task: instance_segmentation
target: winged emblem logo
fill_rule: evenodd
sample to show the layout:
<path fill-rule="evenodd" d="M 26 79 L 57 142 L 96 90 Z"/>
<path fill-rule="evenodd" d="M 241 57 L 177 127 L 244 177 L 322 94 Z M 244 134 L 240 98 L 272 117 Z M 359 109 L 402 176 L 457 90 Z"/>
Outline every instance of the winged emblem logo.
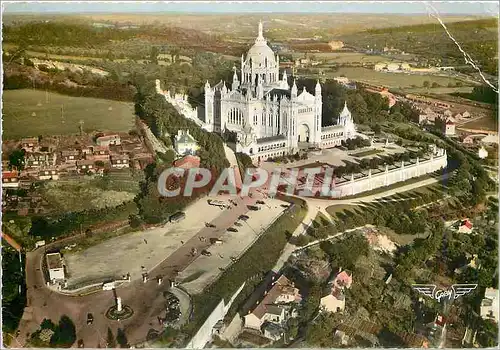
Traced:
<path fill-rule="evenodd" d="M 451 286 L 451 289 L 444 290 L 438 289 L 436 285 L 428 284 L 416 284 L 412 285 L 415 290 L 424 295 L 437 300 L 439 303 L 442 299 L 455 300 L 460 297 L 469 293 L 473 290 L 477 288 L 477 284 L 455 284 Z"/>

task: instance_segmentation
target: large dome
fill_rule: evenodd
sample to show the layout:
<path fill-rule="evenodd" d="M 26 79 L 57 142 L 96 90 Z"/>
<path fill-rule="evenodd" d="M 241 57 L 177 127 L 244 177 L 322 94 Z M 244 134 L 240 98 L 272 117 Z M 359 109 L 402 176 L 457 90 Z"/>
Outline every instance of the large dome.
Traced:
<path fill-rule="evenodd" d="M 255 43 L 250 49 L 247 54 L 247 60 L 251 59 L 254 64 L 265 66 L 266 60 L 267 58 L 267 66 L 274 66 L 275 62 L 275 58 L 274 53 L 270 47 L 265 44 L 264 45 Z"/>
<path fill-rule="evenodd" d="M 252 65 L 255 67 L 275 66 L 276 62 L 275 55 L 271 48 L 268 46 L 266 41 L 263 35 L 262 23 L 259 23 L 259 29 L 258 36 L 255 40 L 255 44 L 250 48 L 247 54 L 246 60 L 247 64 L 252 59 Z"/>

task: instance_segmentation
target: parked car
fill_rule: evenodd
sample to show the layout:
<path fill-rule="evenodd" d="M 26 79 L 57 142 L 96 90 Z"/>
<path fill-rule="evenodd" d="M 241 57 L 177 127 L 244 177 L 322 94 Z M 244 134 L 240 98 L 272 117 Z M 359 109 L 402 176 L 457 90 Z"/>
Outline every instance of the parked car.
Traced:
<path fill-rule="evenodd" d="M 239 222 L 235 222 L 234 225 L 240 227 L 243 225 Z"/>
<path fill-rule="evenodd" d="M 264 205 L 265 203 L 265 202 L 261 200 L 257 200 L 256 203 L 259 204 Z"/>
<path fill-rule="evenodd" d="M 240 215 L 239 218 L 239 220 L 241 220 L 245 221 L 249 219 L 249 216 L 242 214 L 244 215 Z"/>
<path fill-rule="evenodd" d="M 87 316 L 87 325 L 91 325 L 92 324 L 94 319 L 92 314 L 90 313 L 88 313 Z"/>
<path fill-rule="evenodd" d="M 211 252 L 207 251 L 208 250 L 204 250 L 200 253 L 205 256 L 211 256 L 212 255 Z"/>
<path fill-rule="evenodd" d="M 227 229 L 227 231 L 232 232 L 238 232 L 238 230 L 236 228 L 232 227 L 231 227 Z"/>
<path fill-rule="evenodd" d="M 184 219 L 185 219 L 186 215 L 184 212 L 178 212 L 169 217 L 169 221 L 173 223 L 181 221 Z"/>
<path fill-rule="evenodd" d="M 260 210 L 260 207 L 253 205 L 248 205 L 247 207 L 249 210 L 256 211 Z"/>

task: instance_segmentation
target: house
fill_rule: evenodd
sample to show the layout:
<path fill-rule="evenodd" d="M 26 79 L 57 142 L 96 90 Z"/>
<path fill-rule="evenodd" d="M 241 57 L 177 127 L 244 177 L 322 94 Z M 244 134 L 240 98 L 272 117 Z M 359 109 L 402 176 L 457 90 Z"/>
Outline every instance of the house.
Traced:
<path fill-rule="evenodd" d="M 184 155 L 190 155 L 195 154 L 199 147 L 194 137 L 190 135 L 189 130 L 179 130 L 175 138 L 175 149 L 177 154 Z"/>
<path fill-rule="evenodd" d="M 196 156 L 188 155 L 174 162 L 174 167 L 186 169 L 195 168 L 199 168 L 200 166 L 200 158 Z"/>
<path fill-rule="evenodd" d="M 113 134 L 111 135 L 107 135 L 99 137 L 97 137 L 96 142 L 97 145 L 101 146 L 105 146 L 107 147 L 111 145 L 119 145 L 121 144 L 121 140 L 119 135 L 117 134 Z"/>
<path fill-rule="evenodd" d="M 111 167 L 114 168 L 121 169 L 125 168 L 129 168 L 130 159 L 128 155 L 124 154 L 126 155 L 115 155 L 111 156 L 110 163 L 111 161 Z"/>
<path fill-rule="evenodd" d="M 446 109 L 448 110 L 445 110 L 443 114 L 444 114 L 445 117 L 452 117 L 453 115 L 453 114 L 450 110 Z"/>
<path fill-rule="evenodd" d="M 486 288 L 484 297 L 481 303 L 480 310 L 480 314 L 483 319 L 488 319 L 498 323 L 499 317 L 499 290 L 492 288 Z"/>
<path fill-rule="evenodd" d="M 84 173 L 89 171 L 94 172 L 95 172 L 96 168 L 97 168 L 94 163 L 94 160 L 90 160 L 86 159 L 86 160 L 77 161 L 77 170 Z"/>
<path fill-rule="evenodd" d="M 445 136 L 451 136 L 456 134 L 455 128 L 455 124 L 450 118 L 444 123 L 443 128 L 444 129 L 443 132 Z"/>
<path fill-rule="evenodd" d="M 96 161 L 98 161 L 109 162 L 110 158 L 109 150 L 108 147 L 104 146 L 92 146 L 92 154 L 90 155 L 86 155 L 85 159 Z"/>
<path fill-rule="evenodd" d="M 59 173 L 57 170 L 53 169 L 49 170 L 41 170 L 38 172 L 38 176 L 39 180 L 58 180 L 59 178 Z"/>
<path fill-rule="evenodd" d="M 343 289 L 345 288 L 350 289 L 352 284 L 352 276 L 351 276 L 346 272 L 348 271 L 341 271 L 335 278 L 333 282 L 333 284 L 336 288 Z"/>
<path fill-rule="evenodd" d="M 334 313 L 343 311 L 345 308 L 345 296 L 342 290 L 332 286 L 329 294 L 320 299 L 320 309 L 324 311 Z"/>
<path fill-rule="evenodd" d="M 458 225 L 458 232 L 461 233 L 468 233 L 472 232 L 473 228 L 473 224 L 467 219 L 460 221 Z"/>
<path fill-rule="evenodd" d="M 343 311 L 345 308 L 345 296 L 343 292 L 345 288 L 349 289 L 352 284 L 352 277 L 345 271 L 340 271 L 336 276 L 333 281 L 329 282 L 330 288 L 329 293 L 320 300 L 320 306 L 321 310 L 328 312 L 334 312 L 332 313 Z"/>
<path fill-rule="evenodd" d="M 52 283 L 59 281 L 61 281 L 65 279 L 64 267 L 62 257 L 60 253 L 51 253 L 46 255 L 47 268 L 49 272 L 49 278 Z"/>
<path fill-rule="evenodd" d="M 290 310 L 289 304 L 301 302 L 302 298 L 298 290 L 290 280 L 283 275 L 271 284 L 272 286 L 270 290 L 265 292 L 263 300 L 250 312 L 244 316 L 244 323 L 245 327 L 255 329 L 261 331 L 261 328 L 266 321 L 280 325 L 284 324 L 290 315 L 289 308 Z"/>
<path fill-rule="evenodd" d="M 263 328 L 263 334 L 265 337 L 274 341 L 281 339 L 284 333 L 284 329 L 281 326 L 271 322 L 267 322 L 263 325 L 262 330 Z"/>
<path fill-rule="evenodd" d="M 462 117 L 465 118 L 470 118 L 471 116 L 471 115 L 468 111 L 464 111 L 466 112 L 462 113 Z"/>
<path fill-rule="evenodd" d="M 26 167 L 29 168 L 33 168 L 48 167 L 55 166 L 56 162 L 56 158 L 57 158 L 55 153 L 45 153 L 35 152 L 33 153 L 29 153 L 26 157 Z"/>
<path fill-rule="evenodd" d="M 81 159 L 80 151 L 75 149 L 71 150 L 65 150 L 61 151 L 61 159 L 63 163 L 75 163 L 76 161 Z"/>
<path fill-rule="evenodd" d="M 474 139 L 472 135 L 468 135 L 466 136 L 462 139 L 462 143 L 465 145 L 470 145 L 474 144 Z"/>
<path fill-rule="evenodd" d="M 2 171 L 2 188 L 18 188 L 19 186 L 19 173 L 16 171 Z"/>
<path fill-rule="evenodd" d="M 478 156 L 480 159 L 484 159 L 488 157 L 488 152 L 482 145 L 478 151 Z"/>
<path fill-rule="evenodd" d="M 25 138 L 21 140 L 21 148 L 25 150 L 27 152 L 34 152 L 38 150 L 39 142 L 38 143 L 38 138 Z"/>
<path fill-rule="evenodd" d="M 475 254 L 474 254 L 471 256 L 470 254 L 466 253 L 466 258 L 471 260 L 465 265 L 455 269 L 454 271 L 456 274 L 460 274 L 468 268 L 476 269 L 480 268 L 480 264 L 478 264 L 477 260 L 478 256 Z"/>

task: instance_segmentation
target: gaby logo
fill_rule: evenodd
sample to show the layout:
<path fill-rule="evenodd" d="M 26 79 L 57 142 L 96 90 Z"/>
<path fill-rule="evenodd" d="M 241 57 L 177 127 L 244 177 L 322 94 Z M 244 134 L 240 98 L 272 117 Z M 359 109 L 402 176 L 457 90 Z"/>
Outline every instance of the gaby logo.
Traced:
<path fill-rule="evenodd" d="M 277 168 L 270 171 L 260 168 L 248 168 L 240 181 L 237 169 L 232 168 L 224 169 L 220 173 L 204 168 L 192 168 L 188 170 L 183 168 L 169 168 L 164 170 L 158 178 L 158 191 L 163 197 L 192 196 L 194 191 L 209 190 L 211 196 L 215 196 L 221 192 L 226 192 L 232 195 L 248 196 L 251 190 L 262 190 L 272 197 L 279 192 L 283 192 L 289 195 L 295 194 L 300 196 L 309 197 L 319 195 L 323 197 L 336 198 L 342 197 L 342 192 L 334 186 L 336 181 L 333 175 L 333 168 L 320 168 L 290 169 Z"/>
<path fill-rule="evenodd" d="M 437 289 L 437 285 L 427 284 L 415 284 L 411 286 L 417 291 L 440 302 L 442 300 L 455 300 L 461 296 L 465 295 L 469 293 L 473 290 L 477 288 L 477 284 L 455 284 L 450 287 L 452 288 L 447 290 Z"/>

